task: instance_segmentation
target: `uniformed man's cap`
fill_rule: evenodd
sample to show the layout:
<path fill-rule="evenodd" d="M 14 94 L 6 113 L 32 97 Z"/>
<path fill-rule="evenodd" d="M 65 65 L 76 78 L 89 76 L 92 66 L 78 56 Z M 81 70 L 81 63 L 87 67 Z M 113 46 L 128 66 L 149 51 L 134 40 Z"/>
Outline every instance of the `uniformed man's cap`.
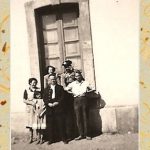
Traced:
<path fill-rule="evenodd" d="M 72 61 L 68 60 L 67 60 L 63 62 L 62 66 L 64 66 L 66 68 L 72 65 Z"/>

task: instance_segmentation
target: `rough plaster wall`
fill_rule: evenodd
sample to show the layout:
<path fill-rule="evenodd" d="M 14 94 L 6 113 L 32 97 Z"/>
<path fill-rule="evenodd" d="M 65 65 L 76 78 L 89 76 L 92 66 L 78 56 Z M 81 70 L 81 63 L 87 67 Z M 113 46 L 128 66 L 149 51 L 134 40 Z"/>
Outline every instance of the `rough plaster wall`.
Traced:
<path fill-rule="evenodd" d="M 139 96 L 138 80 L 139 80 L 139 37 L 139 11 L 138 6 L 139 4 L 137 0 L 131 0 L 133 1 L 127 0 L 123 1 L 119 0 L 118 1 L 112 0 L 113 1 L 107 0 L 103 1 L 99 0 L 94 1 L 90 0 L 90 6 L 91 24 L 93 44 L 94 57 L 96 77 L 96 82 L 97 88 L 100 92 L 107 105 L 125 105 L 138 104 Z"/>

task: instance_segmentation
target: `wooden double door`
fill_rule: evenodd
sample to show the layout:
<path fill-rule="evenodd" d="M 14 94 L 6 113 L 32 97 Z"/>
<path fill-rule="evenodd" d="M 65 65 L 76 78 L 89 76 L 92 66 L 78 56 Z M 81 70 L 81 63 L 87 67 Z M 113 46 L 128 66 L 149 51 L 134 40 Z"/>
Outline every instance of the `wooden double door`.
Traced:
<path fill-rule="evenodd" d="M 57 72 L 62 73 L 63 71 L 62 62 L 68 59 L 72 61 L 73 63 L 74 68 L 78 69 L 83 70 L 82 61 L 82 52 L 80 47 L 80 43 L 79 24 L 78 26 L 79 18 L 79 6 L 76 4 L 60 4 L 62 5 L 48 6 L 38 9 L 35 14 L 36 16 L 37 33 L 38 37 L 39 53 L 40 58 L 41 76 L 45 75 L 45 71 L 44 69 L 49 65 L 51 65 L 55 67 Z"/>

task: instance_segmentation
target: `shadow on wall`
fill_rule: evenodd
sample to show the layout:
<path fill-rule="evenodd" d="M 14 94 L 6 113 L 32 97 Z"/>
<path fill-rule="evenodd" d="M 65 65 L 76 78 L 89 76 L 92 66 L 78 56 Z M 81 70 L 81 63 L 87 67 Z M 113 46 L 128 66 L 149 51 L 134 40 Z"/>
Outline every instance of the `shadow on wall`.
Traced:
<path fill-rule="evenodd" d="M 100 93 L 98 92 L 97 94 L 95 91 L 91 91 L 93 92 L 87 93 L 87 95 L 86 95 L 88 99 L 89 111 L 89 124 L 91 135 L 91 136 L 95 137 L 93 136 L 97 136 L 101 134 L 102 134 L 102 121 L 99 111 L 100 113 L 100 109 L 104 108 L 106 104 L 104 100 L 102 99 Z"/>

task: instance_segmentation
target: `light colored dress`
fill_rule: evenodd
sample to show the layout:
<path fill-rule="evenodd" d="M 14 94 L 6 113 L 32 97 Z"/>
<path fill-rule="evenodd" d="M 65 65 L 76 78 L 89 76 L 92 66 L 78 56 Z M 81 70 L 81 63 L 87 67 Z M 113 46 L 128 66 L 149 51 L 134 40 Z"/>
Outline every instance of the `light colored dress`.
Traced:
<path fill-rule="evenodd" d="M 35 110 L 35 117 L 33 123 L 33 129 L 46 129 L 46 117 L 45 113 L 44 113 L 46 109 L 44 105 L 43 99 L 36 99 L 37 101 L 37 103 L 35 107 L 36 107 Z"/>
<path fill-rule="evenodd" d="M 33 90 L 29 88 L 24 91 L 24 98 L 26 105 L 27 122 L 26 128 L 27 126 L 27 128 L 38 129 L 45 129 L 46 127 L 46 119 L 45 115 L 42 115 L 40 118 L 40 112 L 41 114 L 43 107 L 44 109 L 44 104 L 42 99 L 37 97 L 36 98 L 36 93 L 41 91 L 37 88 L 33 91 Z M 35 104 L 36 103 L 35 107 L 31 104 Z"/>

